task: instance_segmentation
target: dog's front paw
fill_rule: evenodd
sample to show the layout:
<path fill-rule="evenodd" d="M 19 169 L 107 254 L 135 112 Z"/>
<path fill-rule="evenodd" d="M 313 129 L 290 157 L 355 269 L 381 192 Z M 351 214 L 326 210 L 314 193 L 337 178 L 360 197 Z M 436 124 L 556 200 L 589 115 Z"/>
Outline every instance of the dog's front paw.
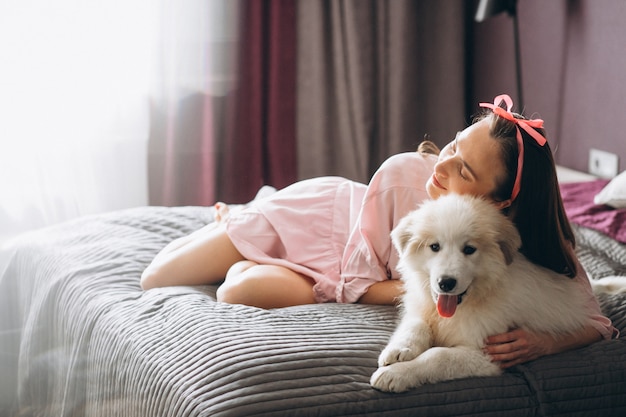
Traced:
<path fill-rule="evenodd" d="M 400 362 L 391 365 L 378 368 L 371 377 L 370 382 L 371 386 L 376 389 L 387 392 L 393 392 L 398 393 L 407 391 L 420 385 L 418 381 L 413 379 L 407 363 Z"/>
<path fill-rule="evenodd" d="M 416 358 L 421 352 L 417 349 L 406 346 L 392 345 L 388 345 L 381 353 L 379 356 L 378 363 L 379 367 L 390 365 L 394 363 L 401 362 L 405 362 Z"/>

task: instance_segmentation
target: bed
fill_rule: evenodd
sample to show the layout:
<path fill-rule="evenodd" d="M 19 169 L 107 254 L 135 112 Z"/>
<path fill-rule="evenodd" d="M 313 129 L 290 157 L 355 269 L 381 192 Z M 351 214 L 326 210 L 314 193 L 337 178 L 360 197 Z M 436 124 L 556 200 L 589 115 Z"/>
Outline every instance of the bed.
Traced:
<path fill-rule="evenodd" d="M 424 386 L 403 394 L 387 394 L 370 388 L 369 377 L 376 368 L 377 357 L 394 329 L 398 314 L 393 307 L 357 305 L 324 304 L 269 310 L 215 302 L 215 286 L 163 288 L 143 292 L 139 286 L 140 273 L 166 243 L 213 221 L 213 207 L 142 207 L 80 218 L 20 236 L 0 252 L 0 332 L 2 371 L 0 415 L 5 416 L 400 416 L 599 416 L 626 415 L 626 340 L 620 339 L 602 341 L 589 346 L 518 366 L 498 377 L 471 378 Z M 575 226 L 579 242 L 578 253 L 586 269 L 599 279 L 611 275 L 626 275 L 626 245 L 592 228 Z M 601 297 L 603 312 L 626 335 L 626 294 Z"/>

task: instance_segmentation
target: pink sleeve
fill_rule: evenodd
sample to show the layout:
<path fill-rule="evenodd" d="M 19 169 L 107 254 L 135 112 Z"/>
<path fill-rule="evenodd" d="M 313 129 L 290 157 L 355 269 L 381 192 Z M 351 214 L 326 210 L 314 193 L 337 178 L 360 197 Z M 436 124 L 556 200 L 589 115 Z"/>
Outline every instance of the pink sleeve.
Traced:
<path fill-rule="evenodd" d="M 587 304 L 590 314 L 590 324 L 601 334 L 604 339 L 609 339 L 619 337 L 619 332 L 612 324 L 611 320 L 602 313 L 598 302 L 594 295 L 587 275 L 583 267 L 578 262 L 578 274 L 574 279 L 580 286 L 587 300 Z"/>
<path fill-rule="evenodd" d="M 426 182 L 432 173 L 436 157 L 423 155 L 416 152 L 395 155 L 383 163 L 370 182 L 362 203 L 360 211 L 345 248 L 342 260 L 341 280 L 337 288 L 337 301 L 347 303 L 356 302 L 368 289 L 372 284 L 389 279 L 397 279 L 398 275 L 395 269 L 397 262 L 397 256 L 391 242 L 390 233 L 401 218 L 414 208 L 428 196 L 426 192 Z"/>

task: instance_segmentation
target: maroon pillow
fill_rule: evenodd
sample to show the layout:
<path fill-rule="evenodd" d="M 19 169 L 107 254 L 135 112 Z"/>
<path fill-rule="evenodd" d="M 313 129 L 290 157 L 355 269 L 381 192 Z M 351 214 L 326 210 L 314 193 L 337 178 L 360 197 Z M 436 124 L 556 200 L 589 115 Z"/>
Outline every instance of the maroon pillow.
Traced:
<path fill-rule="evenodd" d="M 600 192 L 608 183 L 608 180 L 601 179 L 593 181 L 566 183 L 560 185 L 561 192 L 565 209 L 569 218 L 572 223 L 598 231 L 609 236 L 622 243 L 626 243 L 626 209 L 616 209 L 606 205 L 598 205 L 594 203 L 594 196 Z"/>

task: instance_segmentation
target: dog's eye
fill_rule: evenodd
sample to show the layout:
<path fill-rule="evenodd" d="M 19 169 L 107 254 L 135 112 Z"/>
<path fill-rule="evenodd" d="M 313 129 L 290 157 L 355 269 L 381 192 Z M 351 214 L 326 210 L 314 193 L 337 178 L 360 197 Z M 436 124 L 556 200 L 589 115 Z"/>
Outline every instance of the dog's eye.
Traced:
<path fill-rule="evenodd" d="M 462 250 L 463 254 L 467 255 L 471 255 L 476 252 L 477 248 L 470 245 L 465 245 Z"/>
<path fill-rule="evenodd" d="M 438 252 L 440 249 L 440 245 L 438 243 L 434 243 L 430 245 L 430 249 L 434 252 Z"/>

